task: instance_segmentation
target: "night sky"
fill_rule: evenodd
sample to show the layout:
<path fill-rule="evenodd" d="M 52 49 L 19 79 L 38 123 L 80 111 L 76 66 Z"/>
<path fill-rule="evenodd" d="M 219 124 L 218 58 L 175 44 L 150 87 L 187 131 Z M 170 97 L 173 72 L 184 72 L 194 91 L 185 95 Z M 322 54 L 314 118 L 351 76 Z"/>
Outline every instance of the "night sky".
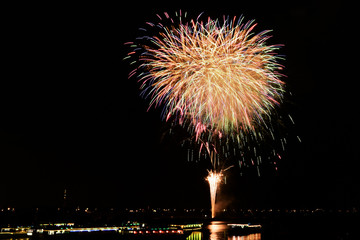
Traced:
<path fill-rule="evenodd" d="M 238 169 L 231 169 L 222 193 L 232 207 L 322 207 L 337 208 L 359 206 L 360 198 L 358 165 L 359 155 L 359 119 L 358 82 L 353 65 L 356 57 L 352 51 L 356 32 L 348 10 L 355 6 L 346 5 L 345 1 L 283 1 L 241 1 L 195 2 L 164 3 L 139 1 L 127 3 L 92 5 L 15 5 L 1 7 L 5 17 L 2 32 L 2 69 L 0 103 L 0 207 L 62 207 L 63 190 L 67 189 L 68 198 L 73 206 L 92 207 L 186 207 L 209 208 L 210 204 L 204 159 L 199 163 L 186 161 L 189 147 L 181 147 L 181 134 L 169 135 L 169 125 L 160 120 L 160 109 L 147 111 L 147 101 L 139 96 L 138 84 L 134 78 L 128 80 L 128 74 L 132 69 L 126 61 L 121 61 L 128 51 L 123 42 L 133 41 L 146 21 L 153 20 L 156 13 L 168 12 L 173 15 L 179 8 L 195 17 L 202 12 L 207 16 L 219 17 L 244 14 L 246 20 L 257 19 L 257 30 L 273 29 L 272 43 L 286 44 L 279 52 L 286 56 L 285 70 L 287 89 L 293 93 L 286 101 L 284 112 L 291 114 L 296 123 L 289 131 L 289 144 L 276 172 L 265 168 L 261 177 L 249 172 L 240 177 Z"/>

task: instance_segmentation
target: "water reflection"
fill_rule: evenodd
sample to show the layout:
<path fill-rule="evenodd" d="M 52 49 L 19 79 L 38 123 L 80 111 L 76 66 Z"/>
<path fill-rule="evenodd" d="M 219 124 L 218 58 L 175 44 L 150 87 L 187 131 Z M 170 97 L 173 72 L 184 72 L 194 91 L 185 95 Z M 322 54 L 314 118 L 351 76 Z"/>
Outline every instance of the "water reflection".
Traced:
<path fill-rule="evenodd" d="M 228 240 L 261 240 L 261 233 L 253 233 L 255 234 L 251 234 L 243 236 L 232 236 L 230 237 L 229 235 Z"/>
<path fill-rule="evenodd" d="M 203 238 L 202 232 L 192 232 L 191 235 L 190 235 L 185 239 L 188 240 L 202 240 Z"/>
<path fill-rule="evenodd" d="M 0 239 L 5 240 L 30 240 L 30 238 L 4 238 L 6 239 L 2 238 Z"/>
<path fill-rule="evenodd" d="M 241 236 L 228 236 L 228 234 L 227 230 L 228 230 L 227 222 L 219 221 L 213 221 L 207 226 L 208 232 L 203 234 L 202 232 L 194 232 L 189 236 L 188 236 L 187 240 L 261 240 L 261 233 L 257 233 Z"/>
<path fill-rule="evenodd" d="M 210 240 L 222 240 L 226 239 L 227 231 L 226 231 L 228 227 L 227 226 L 226 222 L 220 221 L 214 221 L 209 224 L 211 225 L 208 225 L 208 228 L 210 232 Z"/>

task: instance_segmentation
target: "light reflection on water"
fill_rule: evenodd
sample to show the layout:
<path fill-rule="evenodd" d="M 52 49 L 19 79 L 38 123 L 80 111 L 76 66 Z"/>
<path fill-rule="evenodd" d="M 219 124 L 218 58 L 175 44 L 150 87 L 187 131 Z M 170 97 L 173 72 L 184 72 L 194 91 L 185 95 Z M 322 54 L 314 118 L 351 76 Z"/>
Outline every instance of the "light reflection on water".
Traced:
<path fill-rule="evenodd" d="M 194 232 L 185 239 L 187 240 L 203 240 L 202 235 L 202 233 L 200 232 Z"/>
<path fill-rule="evenodd" d="M 227 222 L 217 221 L 213 221 L 206 227 L 209 231 L 209 236 L 203 236 L 205 235 L 201 232 L 194 232 L 185 240 L 261 240 L 261 233 L 257 233 L 241 236 L 228 236 L 227 231 L 228 229 Z"/>
<path fill-rule="evenodd" d="M 228 228 L 226 223 L 221 221 L 212 221 L 208 227 L 208 228 L 210 232 L 210 240 L 222 240 L 226 239 L 227 231 Z"/>
<path fill-rule="evenodd" d="M 0 238 L 3 240 L 30 240 L 30 238 L 26 238 L 28 237 L 24 238 L 4 238 L 6 239 Z"/>
<path fill-rule="evenodd" d="M 261 240 L 261 233 L 253 233 L 255 234 L 251 234 L 244 236 L 234 236 L 230 237 L 229 235 L 228 240 Z"/>

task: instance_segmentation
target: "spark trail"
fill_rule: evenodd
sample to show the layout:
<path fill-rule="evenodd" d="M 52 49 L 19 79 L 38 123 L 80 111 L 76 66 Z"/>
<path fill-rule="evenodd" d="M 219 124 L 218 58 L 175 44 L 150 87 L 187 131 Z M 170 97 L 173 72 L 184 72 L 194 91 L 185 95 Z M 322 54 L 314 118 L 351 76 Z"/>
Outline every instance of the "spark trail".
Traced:
<path fill-rule="evenodd" d="M 222 179 L 222 172 L 217 173 L 217 172 L 210 170 L 208 175 L 207 180 L 209 184 L 210 190 L 211 204 L 211 208 L 212 218 L 216 217 L 215 216 L 216 208 L 215 210 L 216 202 L 216 196 L 219 185 Z"/>

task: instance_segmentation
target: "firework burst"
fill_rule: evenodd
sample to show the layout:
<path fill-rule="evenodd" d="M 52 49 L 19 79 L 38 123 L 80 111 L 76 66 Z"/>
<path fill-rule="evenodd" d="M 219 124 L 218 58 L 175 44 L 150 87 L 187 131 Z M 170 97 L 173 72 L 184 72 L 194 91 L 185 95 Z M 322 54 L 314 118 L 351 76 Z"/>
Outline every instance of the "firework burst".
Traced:
<path fill-rule="evenodd" d="M 186 125 L 191 133 L 195 134 L 196 140 L 203 139 L 207 135 L 207 140 L 231 135 L 241 141 L 240 137 L 246 132 L 251 131 L 256 137 L 256 128 L 264 124 L 264 120 L 281 100 L 283 91 L 283 82 L 279 80 L 280 75 L 277 71 L 283 67 L 276 62 L 279 58 L 275 52 L 280 45 L 266 45 L 268 30 L 254 35 L 253 30 L 256 25 L 253 20 L 243 25 L 241 17 L 238 21 L 226 19 L 222 22 L 208 18 L 206 22 L 192 20 L 185 23 L 180 22 L 178 26 L 166 27 L 160 24 L 161 32 L 156 36 L 147 38 L 150 43 L 142 45 L 140 49 L 144 50 L 143 54 L 139 57 L 140 67 L 143 71 L 139 75 L 139 80 L 142 84 L 142 88 L 145 94 L 151 97 L 150 106 L 164 106 L 164 116 L 167 120 L 173 117 L 181 125 Z M 156 24 L 147 23 L 152 27 Z M 135 74 L 136 68 L 131 74 Z"/>
<path fill-rule="evenodd" d="M 224 150 L 224 141 L 229 151 L 229 142 L 237 143 L 241 149 L 249 137 L 256 141 L 263 138 L 263 130 L 267 128 L 273 138 L 272 127 L 267 125 L 275 108 L 282 101 L 284 90 L 284 82 L 280 80 L 281 75 L 278 71 L 284 68 L 278 62 L 281 58 L 276 52 L 281 45 L 267 45 L 267 41 L 270 37 L 270 30 L 255 33 L 256 22 L 252 21 L 244 23 L 243 18 L 226 18 L 222 20 L 208 18 L 205 22 L 200 20 L 200 16 L 195 20 L 185 21 L 180 11 L 175 22 L 166 12 L 164 19 L 159 15 L 160 22 L 156 24 L 147 21 L 147 26 L 155 30 L 153 36 L 144 36 L 137 38 L 140 43 L 128 42 L 132 49 L 126 58 L 137 57 L 131 64 L 139 63 L 137 67 L 128 76 L 137 76 L 141 84 L 142 94 L 151 98 L 149 108 L 163 106 L 163 118 L 169 121 L 175 122 L 185 127 L 196 142 L 200 143 L 200 154 L 202 149 L 206 149 L 210 157 L 212 166 L 207 179 L 209 183 L 211 192 L 212 213 L 214 218 L 216 191 L 219 186 L 225 166 L 215 155 L 219 155 L 220 145 Z M 169 21 L 169 25 L 161 23 L 164 20 Z M 262 162 L 260 157 L 257 162 Z M 255 161 L 251 160 L 253 166 Z"/>

